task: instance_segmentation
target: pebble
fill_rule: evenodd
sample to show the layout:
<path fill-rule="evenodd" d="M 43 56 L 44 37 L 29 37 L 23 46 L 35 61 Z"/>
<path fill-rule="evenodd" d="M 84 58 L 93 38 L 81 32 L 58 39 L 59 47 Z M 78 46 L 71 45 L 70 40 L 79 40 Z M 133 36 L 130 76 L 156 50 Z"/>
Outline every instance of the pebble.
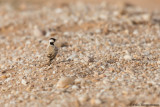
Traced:
<path fill-rule="evenodd" d="M 100 99 L 96 98 L 92 98 L 90 101 L 91 105 L 100 105 L 102 102 Z"/>
<path fill-rule="evenodd" d="M 5 75 L 1 75 L 3 76 L 0 76 L 1 79 L 6 79 L 8 77 Z"/>
<path fill-rule="evenodd" d="M 51 73 L 56 74 L 56 71 L 55 70 Z"/>
<path fill-rule="evenodd" d="M 21 82 L 23 85 L 27 85 L 27 84 L 26 80 L 22 79 Z"/>
<path fill-rule="evenodd" d="M 64 88 L 68 86 L 69 85 L 73 84 L 74 82 L 74 77 L 61 77 L 57 83 L 57 88 Z"/>
<path fill-rule="evenodd" d="M 34 36 L 38 37 L 42 35 L 42 33 L 38 27 L 39 26 L 34 26 L 33 33 Z"/>
<path fill-rule="evenodd" d="M 58 15 L 60 13 L 64 11 L 60 8 L 56 8 L 55 11 Z"/>
<path fill-rule="evenodd" d="M 79 84 L 85 81 L 83 78 L 79 78 L 75 79 L 75 84 Z"/>
<path fill-rule="evenodd" d="M 88 63 L 89 62 L 94 62 L 94 58 L 93 57 L 89 57 Z"/>
<path fill-rule="evenodd" d="M 157 61 L 157 64 L 160 64 L 160 61 Z"/>
<path fill-rule="evenodd" d="M 144 14 L 143 16 L 142 14 L 142 18 L 145 22 L 149 22 L 151 18 L 151 15 L 149 14 Z"/>
<path fill-rule="evenodd" d="M 94 58 L 92 57 L 85 57 L 83 58 L 85 62 L 94 62 Z"/>
<path fill-rule="evenodd" d="M 74 90 L 78 90 L 80 88 L 76 85 L 73 85 L 72 88 Z"/>
<path fill-rule="evenodd" d="M 74 53 L 68 57 L 67 60 L 72 60 L 78 56 L 76 55 L 78 54 Z"/>
<path fill-rule="evenodd" d="M 86 95 L 81 95 L 79 98 L 80 103 L 82 103 L 82 104 L 88 100 L 89 98 L 89 96 L 85 94 Z"/>
<path fill-rule="evenodd" d="M 114 106 L 127 106 L 135 101 L 134 96 L 141 96 L 135 102 L 139 104 L 143 102 L 154 103 L 158 103 L 159 99 L 159 75 L 160 61 L 158 48 L 160 47 L 159 36 L 160 32 L 159 19 L 159 13 L 153 12 L 151 13 L 133 6 L 124 6 L 123 8 L 124 12 L 121 13 L 121 9 L 115 5 L 115 7 L 103 1 L 103 6 L 98 4 L 87 4 L 80 2 L 82 4 L 78 6 L 76 2 L 71 2 L 71 4 L 67 2 L 61 4 L 57 10 L 50 5 L 44 5 L 43 8 L 36 7 L 33 11 L 28 11 L 28 7 L 23 11 L 18 11 L 15 9 L 10 8 L 10 5 L 4 5 L 0 7 L 0 15 L 5 16 L 0 19 L 0 31 L 1 35 L 0 40 L 0 90 L 5 92 L 0 92 L 0 105 L 8 104 L 8 106 L 15 106 L 27 104 L 28 107 L 33 106 L 48 106 L 52 101 L 53 107 L 60 106 L 72 106 L 76 107 L 83 106 L 89 107 Z M 52 64 L 49 66 L 45 64 L 47 60 L 46 53 L 46 49 L 48 45 L 48 39 L 54 36 L 57 40 L 55 44 L 58 48 L 59 52 Z M 75 80 L 69 77 L 74 75 L 78 76 Z M 30 4 L 29 10 L 33 7 Z M 129 52 L 124 53 L 125 49 Z M 14 105 L 10 102 L 15 102 L 15 105 Z M 132 97 L 132 99 L 127 99 Z"/>
<path fill-rule="evenodd" d="M 101 29 L 96 29 L 95 32 L 97 33 L 101 33 L 102 32 Z"/>
<path fill-rule="evenodd" d="M 129 55 L 125 55 L 124 58 L 126 60 L 132 60 L 132 57 Z"/>

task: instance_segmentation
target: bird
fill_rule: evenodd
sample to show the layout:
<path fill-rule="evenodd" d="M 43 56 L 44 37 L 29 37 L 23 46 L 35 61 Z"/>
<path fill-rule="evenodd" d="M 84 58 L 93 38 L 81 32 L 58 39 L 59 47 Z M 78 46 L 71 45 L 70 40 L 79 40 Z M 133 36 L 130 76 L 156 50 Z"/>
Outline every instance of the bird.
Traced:
<path fill-rule="evenodd" d="M 55 60 L 56 55 L 57 57 L 58 49 L 55 45 L 56 39 L 54 38 L 50 38 L 49 40 L 49 44 L 47 50 L 48 64 L 49 66 L 52 62 L 54 58 Z"/>

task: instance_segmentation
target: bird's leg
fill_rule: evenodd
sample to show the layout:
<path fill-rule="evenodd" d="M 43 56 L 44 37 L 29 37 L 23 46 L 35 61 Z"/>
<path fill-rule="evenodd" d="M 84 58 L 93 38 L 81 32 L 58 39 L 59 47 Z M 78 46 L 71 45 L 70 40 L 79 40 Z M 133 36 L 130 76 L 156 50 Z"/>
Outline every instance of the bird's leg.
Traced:
<path fill-rule="evenodd" d="M 49 59 L 48 64 L 49 65 L 51 65 L 53 59 Z"/>
<path fill-rule="evenodd" d="M 48 63 L 48 66 L 52 65 L 51 64 L 50 60 Z"/>
<path fill-rule="evenodd" d="M 49 59 L 46 64 L 46 65 L 50 66 L 51 64 L 51 60 Z"/>

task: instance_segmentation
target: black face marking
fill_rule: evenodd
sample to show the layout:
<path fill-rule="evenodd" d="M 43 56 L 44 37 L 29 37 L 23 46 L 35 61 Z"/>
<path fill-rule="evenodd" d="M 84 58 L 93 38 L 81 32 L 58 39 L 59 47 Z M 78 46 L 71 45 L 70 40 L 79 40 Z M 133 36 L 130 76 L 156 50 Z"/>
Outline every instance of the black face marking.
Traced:
<path fill-rule="evenodd" d="M 54 42 L 50 42 L 50 45 L 54 45 Z"/>

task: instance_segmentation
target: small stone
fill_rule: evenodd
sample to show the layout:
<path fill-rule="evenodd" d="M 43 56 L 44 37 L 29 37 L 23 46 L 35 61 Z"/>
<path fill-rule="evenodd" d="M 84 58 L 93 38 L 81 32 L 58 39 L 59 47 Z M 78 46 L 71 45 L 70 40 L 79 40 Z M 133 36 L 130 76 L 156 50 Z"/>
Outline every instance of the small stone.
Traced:
<path fill-rule="evenodd" d="M 129 35 L 129 30 L 127 28 L 125 31 L 124 29 L 124 34 Z"/>
<path fill-rule="evenodd" d="M 108 25 L 105 25 L 103 29 L 103 33 L 106 34 L 110 33 L 109 32 Z"/>
<path fill-rule="evenodd" d="M 78 54 L 74 53 L 72 55 L 67 58 L 67 60 L 72 60 L 78 56 L 76 55 Z"/>
<path fill-rule="evenodd" d="M 139 31 L 138 33 L 138 30 L 134 30 L 133 33 L 134 35 L 138 35 Z"/>
<path fill-rule="evenodd" d="M 85 62 L 94 62 L 94 58 L 90 57 L 85 57 L 83 58 Z"/>
<path fill-rule="evenodd" d="M 95 32 L 97 33 L 101 33 L 102 32 L 101 29 L 96 29 Z"/>
<path fill-rule="evenodd" d="M 76 90 L 80 88 L 76 85 L 73 85 L 72 88 L 74 90 Z"/>
<path fill-rule="evenodd" d="M 36 98 L 36 96 L 31 95 L 30 98 L 30 100 L 35 100 Z"/>
<path fill-rule="evenodd" d="M 157 64 L 160 64 L 160 61 L 157 61 Z"/>
<path fill-rule="evenodd" d="M 64 32 L 63 35 L 65 36 L 69 36 L 71 34 L 68 32 Z"/>
<path fill-rule="evenodd" d="M 26 89 L 26 91 L 31 91 L 33 89 L 34 85 L 29 85 Z"/>
<path fill-rule="evenodd" d="M 74 77 L 63 77 L 58 81 L 57 86 L 57 88 L 64 88 L 68 86 L 69 85 L 73 84 L 74 82 Z"/>
<path fill-rule="evenodd" d="M 22 79 L 21 83 L 24 85 L 28 85 L 27 84 L 26 80 Z"/>
<path fill-rule="evenodd" d="M 39 26 L 34 26 L 33 33 L 34 36 L 38 36 L 37 37 L 42 35 L 42 33 L 38 27 Z"/>
<path fill-rule="evenodd" d="M 94 58 L 93 57 L 89 57 L 88 63 L 89 62 L 94 62 Z"/>
<path fill-rule="evenodd" d="M 56 71 L 51 72 L 54 74 L 56 74 Z"/>
<path fill-rule="evenodd" d="M 129 55 L 125 55 L 124 58 L 126 60 L 132 60 L 132 57 Z"/>
<path fill-rule="evenodd" d="M 100 99 L 96 98 L 97 99 L 93 98 L 90 100 L 90 103 L 93 105 L 100 105 L 102 102 Z"/>
<path fill-rule="evenodd" d="M 89 58 L 87 57 L 85 57 L 83 58 L 85 62 L 88 62 Z"/>
<path fill-rule="evenodd" d="M 146 14 L 142 15 L 142 17 L 143 21 L 148 22 L 150 21 L 151 17 L 151 15 L 149 14 Z"/>
<path fill-rule="evenodd" d="M 28 45 L 32 44 L 31 43 L 31 41 L 27 40 L 25 44 Z"/>
<path fill-rule="evenodd" d="M 94 72 L 94 77 L 98 77 L 99 75 L 99 73 L 98 72 Z"/>
<path fill-rule="evenodd" d="M 75 84 L 79 84 L 83 82 L 85 80 L 82 78 L 78 78 L 76 79 L 75 80 Z"/>
<path fill-rule="evenodd" d="M 111 67 L 110 67 L 107 69 L 111 72 L 115 72 L 115 68 Z"/>
<path fill-rule="evenodd" d="M 82 104 L 89 99 L 88 95 L 83 95 L 79 97 L 80 104 L 81 102 Z"/>
<path fill-rule="evenodd" d="M 64 11 L 60 8 L 58 8 L 54 10 L 56 11 L 54 12 L 58 13 L 62 13 Z"/>
<path fill-rule="evenodd" d="M 107 76 L 104 74 L 99 75 L 100 78 L 103 78 Z"/>
<path fill-rule="evenodd" d="M 8 77 L 5 75 L 1 75 L 3 76 L 0 76 L 1 79 L 6 79 Z"/>
<path fill-rule="evenodd" d="M 29 91 L 27 92 L 31 91 L 31 87 L 30 86 L 26 88 L 26 91 Z"/>

